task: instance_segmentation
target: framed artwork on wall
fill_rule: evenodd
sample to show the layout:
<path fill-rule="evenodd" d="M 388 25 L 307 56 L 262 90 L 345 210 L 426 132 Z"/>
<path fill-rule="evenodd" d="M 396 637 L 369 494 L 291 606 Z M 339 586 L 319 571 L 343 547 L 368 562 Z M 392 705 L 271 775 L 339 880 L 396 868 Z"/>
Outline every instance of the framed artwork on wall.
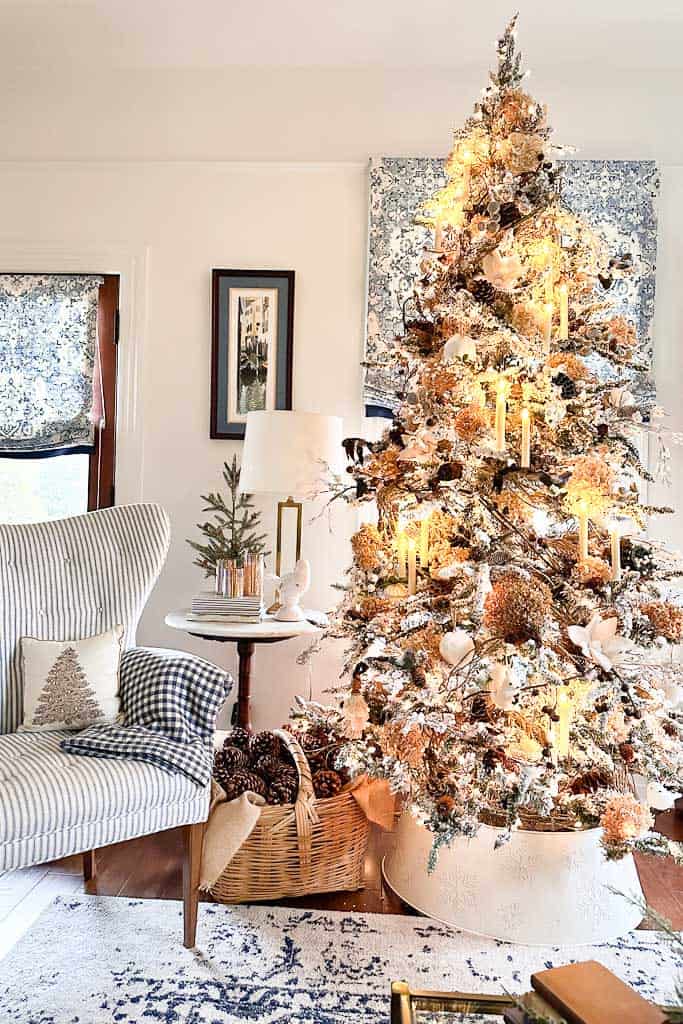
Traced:
<path fill-rule="evenodd" d="M 247 412 L 255 410 L 292 410 L 294 271 L 213 269 L 212 274 L 212 353 L 210 437 L 218 439 L 244 439 Z"/>

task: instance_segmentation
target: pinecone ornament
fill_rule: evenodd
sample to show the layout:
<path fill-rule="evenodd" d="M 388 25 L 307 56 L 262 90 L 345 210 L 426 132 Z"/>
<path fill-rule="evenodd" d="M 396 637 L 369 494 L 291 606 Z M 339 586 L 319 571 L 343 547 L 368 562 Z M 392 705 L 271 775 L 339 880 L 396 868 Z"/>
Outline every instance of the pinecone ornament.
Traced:
<path fill-rule="evenodd" d="M 252 737 L 250 751 L 252 763 L 254 764 L 264 757 L 272 757 L 278 760 L 281 753 L 282 745 L 280 739 L 273 733 L 269 731 L 262 731 Z"/>
<path fill-rule="evenodd" d="M 442 819 L 448 819 L 451 815 L 456 807 L 456 803 L 454 798 L 448 794 L 444 794 L 436 799 L 435 806 L 438 816 Z"/>
<path fill-rule="evenodd" d="M 222 749 L 217 752 L 217 757 L 220 757 L 223 767 L 227 771 L 233 771 L 237 769 L 244 769 L 248 767 L 249 763 L 249 758 L 247 753 L 239 747 L 232 745 L 224 745 Z"/>
<path fill-rule="evenodd" d="M 313 776 L 313 783 L 315 795 L 320 799 L 330 798 L 336 795 L 341 791 L 342 785 L 342 781 L 340 775 L 336 771 L 326 770 L 317 771 Z"/>
<path fill-rule="evenodd" d="M 614 781 L 612 774 L 605 769 L 597 767 L 584 772 L 573 779 L 569 786 L 570 792 L 576 795 L 586 795 L 597 792 L 599 788 L 608 788 L 612 786 Z"/>
<path fill-rule="evenodd" d="M 478 278 L 470 282 L 469 287 L 469 291 L 478 302 L 482 304 L 490 304 L 494 301 L 496 292 L 494 288 L 488 281 L 483 278 Z"/>
<path fill-rule="evenodd" d="M 316 727 L 298 737 L 300 743 L 309 763 L 312 775 L 329 767 L 328 761 L 329 749 L 331 742 L 331 735 L 321 727 Z"/>
<path fill-rule="evenodd" d="M 561 388 L 562 399 L 568 400 L 576 397 L 578 391 L 575 383 L 573 379 L 563 372 L 559 372 L 556 376 L 552 378 L 552 383 Z"/>
<path fill-rule="evenodd" d="M 240 727 L 235 727 L 228 734 L 224 742 L 224 746 L 234 746 L 249 753 L 252 739 L 252 734 L 247 730 Z"/>
<path fill-rule="evenodd" d="M 247 791 L 253 792 L 265 798 L 267 793 L 267 786 L 263 779 L 252 770 L 239 769 L 230 773 L 226 773 L 224 780 L 218 779 L 219 782 L 226 793 L 228 800 L 234 799 L 240 796 Z"/>

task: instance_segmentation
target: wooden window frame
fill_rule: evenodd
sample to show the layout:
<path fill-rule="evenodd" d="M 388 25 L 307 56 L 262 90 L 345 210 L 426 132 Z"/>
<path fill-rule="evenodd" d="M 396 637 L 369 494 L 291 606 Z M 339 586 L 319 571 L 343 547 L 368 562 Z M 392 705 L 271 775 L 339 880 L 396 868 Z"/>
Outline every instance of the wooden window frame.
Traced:
<path fill-rule="evenodd" d="M 103 282 L 99 290 L 98 303 L 98 332 L 105 419 L 103 428 L 95 426 L 94 445 L 89 462 L 88 510 L 112 507 L 115 503 L 116 418 L 117 404 L 117 373 L 119 329 L 119 293 L 120 275 L 102 274 Z"/>

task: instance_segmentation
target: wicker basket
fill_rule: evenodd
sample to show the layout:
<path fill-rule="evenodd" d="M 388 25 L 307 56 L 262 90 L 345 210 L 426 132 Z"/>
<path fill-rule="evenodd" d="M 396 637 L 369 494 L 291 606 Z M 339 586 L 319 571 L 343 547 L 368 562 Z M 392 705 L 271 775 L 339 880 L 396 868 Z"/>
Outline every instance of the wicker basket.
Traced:
<path fill-rule="evenodd" d="M 549 816 L 543 817 L 524 808 L 520 808 L 518 812 L 521 831 L 544 832 L 566 832 L 589 831 L 596 825 L 583 825 L 573 816 L 556 812 Z M 626 768 L 617 768 L 614 773 L 613 788 L 618 792 L 630 795 L 637 795 L 632 775 Z M 501 810 L 490 808 L 484 810 L 480 815 L 480 822 L 495 827 L 503 828 L 507 827 L 507 817 Z"/>
<path fill-rule="evenodd" d="M 292 735 L 285 731 L 275 732 L 291 753 L 299 775 L 299 789 L 295 804 L 263 807 L 259 820 L 252 832 L 211 889 L 211 894 L 217 901 L 227 903 L 268 900 L 341 890 L 356 890 L 363 887 L 365 858 L 369 829 L 367 818 L 349 791 L 327 799 L 315 799 L 309 764 L 301 748 Z"/>

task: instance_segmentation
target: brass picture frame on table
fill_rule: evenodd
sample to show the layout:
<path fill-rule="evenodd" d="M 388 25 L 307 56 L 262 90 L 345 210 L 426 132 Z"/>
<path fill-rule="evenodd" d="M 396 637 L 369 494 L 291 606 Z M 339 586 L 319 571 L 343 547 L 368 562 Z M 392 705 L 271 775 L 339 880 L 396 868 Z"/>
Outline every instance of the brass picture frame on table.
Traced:
<path fill-rule="evenodd" d="M 212 274 L 212 345 L 210 438 L 244 440 L 247 411 L 292 410 L 294 271 L 213 269 Z"/>

